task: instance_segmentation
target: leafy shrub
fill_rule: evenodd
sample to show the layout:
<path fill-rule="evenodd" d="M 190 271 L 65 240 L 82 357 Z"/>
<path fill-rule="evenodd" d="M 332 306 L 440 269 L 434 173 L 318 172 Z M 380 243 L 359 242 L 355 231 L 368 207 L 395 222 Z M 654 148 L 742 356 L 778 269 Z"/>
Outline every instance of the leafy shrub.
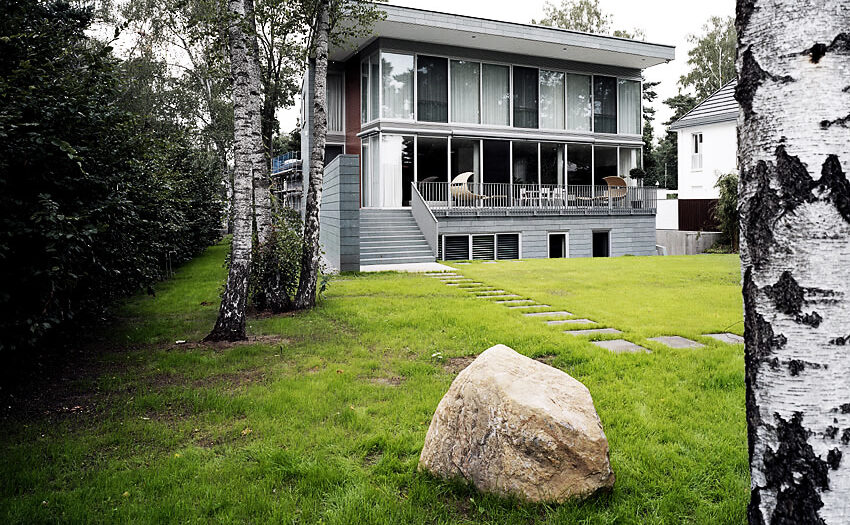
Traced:
<path fill-rule="evenodd" d="M 283 207 L 275 213 L 272 228 L 267 241 L 255 249 L 253 257 L 249 291 L 252 303 L 257 309 L 277 313 L 291 310 L 293 301 L 299 282 L 303 244 L 301 215 L 291 208 Z"/>
<path fill-rule="evenodd" d="M 32 0 L 5 0 L 0 6 L 0 239 L 0 359 L 32 347 L 58 327 L 69 327 L 103 314 L 114 299 L 144 289 L 165 276 L 169 266 L 187 260 L 215 240 L 222 213 L 218 195 L 221 169 L 214 157 L 198 147 L 180 124 L 151 127 L 151 115 L 137 116 L 122 102 L 128 91 L 121 63 L 111 56 L 111 50 L 84 35 L 92 20 L 91 11 L 63 3 Z"/>
<path fill-rule="evenodd" d="M 737 253 L 739 246 L 739 224 L 738 201 L 738 176 L 735 172 L 720 176 L 715 186 L 719 191 L 719 198 L 714 211 L 714 216 L 723 235 L 719 244 L 731 245 L 731 249 Z"/>

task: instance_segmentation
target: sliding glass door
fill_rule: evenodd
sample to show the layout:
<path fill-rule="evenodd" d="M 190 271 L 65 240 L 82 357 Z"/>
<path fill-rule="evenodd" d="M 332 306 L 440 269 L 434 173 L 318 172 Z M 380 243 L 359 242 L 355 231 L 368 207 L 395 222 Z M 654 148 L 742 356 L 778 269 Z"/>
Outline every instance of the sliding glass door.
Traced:
<path fill-rule="evenodd" d="M 411 193 L 410 186 L 414 179 L 414 138 L 409 136 L 382 134 L 372 136 L 362 141 L 362 182 L 361 186 L 363 207 L 380 208 L 392 208 L 409 206 Z"/>

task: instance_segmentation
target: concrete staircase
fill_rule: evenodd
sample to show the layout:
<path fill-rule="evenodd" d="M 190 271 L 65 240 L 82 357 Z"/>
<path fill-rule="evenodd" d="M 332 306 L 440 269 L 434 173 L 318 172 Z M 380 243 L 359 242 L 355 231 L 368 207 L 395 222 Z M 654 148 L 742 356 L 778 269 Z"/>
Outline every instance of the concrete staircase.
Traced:
<path fill-rule="evenodd" d="M 436 258 L 412 215 L 411 211 L 406 209 L 394 210 L 360 209 L 360 262 L 361 266 L 385 264 L 394 264 L 435 262 Z"/>

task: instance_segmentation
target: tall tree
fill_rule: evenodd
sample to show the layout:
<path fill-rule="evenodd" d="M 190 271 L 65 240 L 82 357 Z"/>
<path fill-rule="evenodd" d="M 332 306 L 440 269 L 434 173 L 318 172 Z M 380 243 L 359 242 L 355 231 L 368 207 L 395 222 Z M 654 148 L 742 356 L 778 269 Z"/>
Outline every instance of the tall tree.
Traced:
<path fill-rule="evenodd" d="M 327 128 L 327 96 L 326 89 L 329 43 L 330 9 L 330 0 L 318 0 L 315 30 L 315 53 L 313 83 L 313 122 L 311 128 L 311 147 L 310 168 L 304 220 L 304 239 L 299 287 L 294 302 L 295 308 L 300 309 L 312 308 L 315 304 L 320 261 L 319 236 L 320 231 L 319 222 L 324 166 L 324 159 Z"/>
<path fill-rule="evenodd" d="M 737 0 L 738 59 L 739 145 L 743 286 L 745 325 L 746 402 L 752 490 L 748 514 L 750 524 L 782 523 L 834 524 L 850 522 L 847 494 L 850 489 L 850 385 L 849 381 L 850 305 L 850 183 L 847 176 L 850 159 L 850 11 L 845 0 Z"/>
<path fill-rule="evenodd" d="M 611 15 L 601 9 L 599 0 L 562 0 L 559 6 L 547 0 L 543 7 L 544 17 L 539 20 L 532 20 L 532 24 L 536 24 L 589 33 L 616 36 L 616 37 L 641 40 L 645 38 L 644 31 L 640 29 L 628 30 L 619 29 L 611 30 Z"/>
<path fill-rule="evenodd" d="M 684 88 L 692 87 L 698 100 L 703 100 L 718 90 L 735 77 L 736 30 L 732 17 L 711 17 L 707 23 L 703 25 L 701 35 L 690 34 L 687 40 L 695 46 L 688 52 L 689 73 L 681 76 L 679 83 Z"/>
<path fill-rule="evenodd" d="M 262 142 L 260 134 L 260 90 L 255 48 L 252 41 L 250 10 L 252 0 L 228 0 L 230 19 L 228 23 L 229 47 L 233 88 L 234 122 L 234 176 L 233 214 L 234 232 L 232 237 L 228 276 L 216 324 L 206 341 L 231 341 L 245 339 L 246 311 L 248 296 L 248 281 L 251 265 L 253 241 L 252 236 L 252 175 L 258 154 L 262 154 Z"/>

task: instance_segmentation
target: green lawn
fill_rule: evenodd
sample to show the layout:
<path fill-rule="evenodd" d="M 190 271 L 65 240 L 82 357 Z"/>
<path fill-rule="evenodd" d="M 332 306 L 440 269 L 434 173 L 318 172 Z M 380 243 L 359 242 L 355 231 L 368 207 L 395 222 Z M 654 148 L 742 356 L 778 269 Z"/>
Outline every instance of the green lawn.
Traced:
<path fill-rule="evenodd" d="M 4 422 L 0 460 L 0 515 L 4 522 L 98 522 L 481 523 L 743 523 L 749 493 L 742 349 L 700 338 L 708 347 L 698 350 L 672 350 L 644 340 L 655 335 L 676 334 L 694 337 L 710 331 L 742 332 L 738 262 L 734 256 L 545 260 L 457 266 L 460 271 L 479 280 L 623 330 L 626 338 L 652 348 L 653 354 L 611 354 L 556 328 L 422 275 L 344 275 L 333 280 L 321 306 L 308 314 L 250 320 L 254 342 L 226 349 L 174 344 L 175 340 L 199 340 L 214 322 L 226 248 L 220 244 L 180 270 L 176 278 L 158 287 L 156 297 L 139 297 L 126 304 L 116 325 L 103 328 L 110 350 L 97 359 L 95 368 L 80 373 L 64 405 L 38 417 Z M 415 471 L 430 416 L 458 370 L 457 357 L 474 355 L 498 342 L 534 357 L 555 356 L 549 361 L 589 386 L 605 428 L 617 481 L 613 493 L 565 506 L 528 505 L 478 494 L 461 484 L 441 482 Z"/>

